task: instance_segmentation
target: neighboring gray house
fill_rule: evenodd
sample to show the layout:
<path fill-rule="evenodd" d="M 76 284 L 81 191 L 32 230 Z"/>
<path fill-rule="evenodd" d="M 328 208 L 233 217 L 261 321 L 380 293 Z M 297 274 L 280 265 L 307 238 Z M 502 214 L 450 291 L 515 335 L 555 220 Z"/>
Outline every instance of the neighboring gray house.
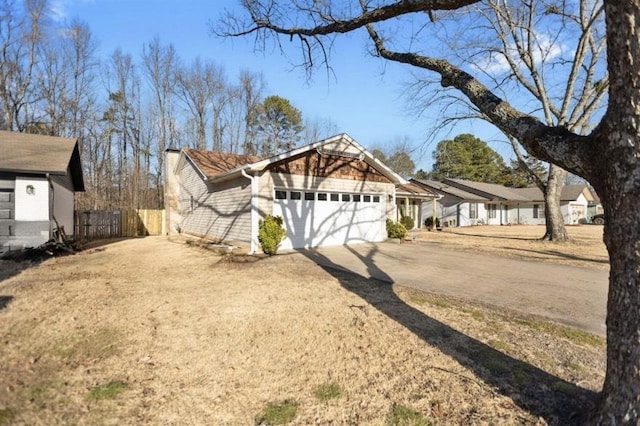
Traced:
<path fill-rule="evenodd" d="M 37 135 L 5 131 L 0 131 L 0 207 L 0 252 L 25 247 L 36 247 L 48 241 L 58 227 L 63 228 L 67 235 L 72 236 L 74 232 L 74 192 L 85 191 L 78 144 L 76 139 Z"/>
<path fill-rule="evenodd" d="M 346 134 L 342 134 L 265 159 L 249 156 L 188 149 L 167 152 L 166 206 L 169 232 L 179 232 L 218 241 L 225 241 L 249 246 L 252 253 L 258 248 L 258 221 L 268 214 L 282 216 L 287 235 L 280 247 L 286 249 L 381 241 L 386 238 L 385 218 L 396 218 L 396 185 L 408 184 L 405 180 L 382 163 Z"/>
<path fill-rule="evenodd" d="M 466 226 L 486 224 L 491 225 L 522 224 L 545 224 L 545 206 L 543 194 L 538 187 L 522 188 L 513 188 L 500 185 L 457 179 L 445 179 L 441 181 L 421 180 L 413 179 L 412 182 L 424 188 L 434 191 L 443 197 L 438 200 L 436 215 L 441 221 L 442 226 Z M 566 224 L 576 224 L 588 221 L 588 206 L 595 202 L 594 196 L 586 185 L 565 185 L 561 195 L 561 211 Z M 423 203 L 422 208 L 424 217 L 431 215 L 433 210 L 433 204 Z"/>

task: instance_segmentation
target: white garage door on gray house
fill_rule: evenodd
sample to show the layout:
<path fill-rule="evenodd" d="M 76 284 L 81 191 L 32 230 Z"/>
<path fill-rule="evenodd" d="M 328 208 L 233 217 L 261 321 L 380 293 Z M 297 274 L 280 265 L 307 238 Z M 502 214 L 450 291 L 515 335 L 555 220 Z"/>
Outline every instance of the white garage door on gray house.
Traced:
<path fill-rule="evenodd" d="M 167 193 L 165 197 L 169 223 L 167 229 L 213 240 L 248 245 L 251 251 L 257 250 L 258 220 L 268 214 L 282 216 L 287 234 L 280 248 L 302 248 L 381 241 L 386 238 L 385 219 L 396 215 L 395 191 L 398 184 L 406 184 L 405 180 L 371 155 L 368 151 L 346 134 L 341 134 L 282 154 L 263 159 L 247 156 L 186 149 L 167 152 Z"/>

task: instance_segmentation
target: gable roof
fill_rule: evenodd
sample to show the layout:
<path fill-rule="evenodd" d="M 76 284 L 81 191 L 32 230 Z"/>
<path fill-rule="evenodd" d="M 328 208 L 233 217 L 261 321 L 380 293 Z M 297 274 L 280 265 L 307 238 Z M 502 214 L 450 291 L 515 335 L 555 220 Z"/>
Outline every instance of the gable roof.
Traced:
<path fill-rule="evenodd" d="M 219 153 L 186 149 L 181 150 L 181 157 L 177 165 L 178 170 L 182 161 L 187 158 L 194 164 L 204 179 L 211 183 L 220 182 L 237 177 L 243 174 L 262 171 L 272 164 L 291 158 L 309 151 L 320 149 L 324 146 L 330 144 L 342 143 L 350 145 L 357 153 L 357 157 L 369 164 L 395 184 L 406 184 L 407 181 L 377 159 L 368 151 L 348 135 L 343 133 L 279 154 L 263 159 L 253 156 Z M 215 163 L 222 160 L 221 164 Z"/>
<path fill-rule="evenodd" d="M 483 202 L 491 201 L 487 198 L 463 190 L 459 188 L 455 187 L 443 182 L 435 181 L 431 180 L 415 179 L 410 180 L 424 188 L 425 187 L 443 195 L 451 195 L 455 197 L 459 198 L 463 200 Z"/>
<path fill-rule="evenodd" d="M 478 194 L 492 201 L 528 201 L 530 200 L 520 195 L 511 188 L 502 185 L 489 183 L 471 181 L 462 179 L 444 179 L 444 182 L 448 183 L 453 186 L 461 188 L 469 192 Z"/>
<path fill-rule="evenodd" d="M 405 184 L 396 184 L 396 196 L 404 197 L 421 198 L 429 199 L 442 197 L 438 194 L 436 192 L 412 182 L 409 182 Z"/>
<path fill-rule="evenodd" d="M 478 201 L 482 202 L 493 201 L 530 202 L 544 202 L 544 197 L 542 191 L 537 187 L 515 188 L 494 184 L 458 179 L 444 179 L 443 182 L 436 181 L 412 179 L 413 181 L 442 193 L 452 195 L 466 201 Z M 567 202 L 576 200 L 582 193 L 588 201 L 594 201 L 594 197 L 586 185 L 581 184 L 563 186 L 560 200 Z"/>
<path fill-rule="evenodd" d="M 186 149 L 183 150 L 187 156 L 191 159 L 193 163 L 205 178 L 211 178 L 242 166 L 259 161 L 262 158 L 255 156 L 234 154 L 192 149 Z"/>
<path fill-rule="evenodd" d="M 575 201 L 582 193 L 587 201 L 595 201 L 595 198 L 586 185 L 582 184 L 574 184 L 570 185 L 564 185 L 561 192 L 560 201 Z M 535 201 L 544 202 L 544 197 L 542 191 L 537 187 L 528 187 L 526 188 L 511 188 L 511 190 L 530 201 Z"/>
<path fill-rule="evenodd" d="M 12 173 L 45 174 L 64 176 L 70 175 L 75 191 L 84 191 L 84 183 L 77 139 L 21 133 L 8 131 L 0 131 L 0 149 L 3 153 L 0 157 L 0 171 Z"/>

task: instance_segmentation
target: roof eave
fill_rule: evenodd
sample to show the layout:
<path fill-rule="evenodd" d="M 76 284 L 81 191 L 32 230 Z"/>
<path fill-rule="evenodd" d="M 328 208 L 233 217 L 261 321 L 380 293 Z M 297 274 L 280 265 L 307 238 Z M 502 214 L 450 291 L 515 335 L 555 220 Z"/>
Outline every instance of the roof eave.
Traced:
<path fill-rule="evenodd" d="M 237 169 L 238 170 L 244 169 L 247 170 L 247 166 L 251 171 L 261 171 L 270 165 L 279 161 L 287 159 L 306 152 L 314 150 L 326 144 L 343 140 L 347 141 L 363 153 L 365 162 L 378 170 L 394 184 L 406 184 L 409 182 L 381 162 L 362 146 L 354 140 L 346 133 L 342 133 L 313 143 L 287 152 L 270 157 Z M 230 173 L 236 170 L 233 170 L 225 173 Z"/>

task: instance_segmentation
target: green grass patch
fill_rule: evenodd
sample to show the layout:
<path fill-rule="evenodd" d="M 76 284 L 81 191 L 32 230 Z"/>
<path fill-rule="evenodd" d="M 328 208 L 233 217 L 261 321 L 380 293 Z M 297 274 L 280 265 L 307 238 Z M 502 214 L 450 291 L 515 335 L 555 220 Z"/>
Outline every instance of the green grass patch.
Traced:
<path fill-rule="evenodd" d="M 545 332 L 554 336 L 564 338 L 576 344 L 586 345 L 596 347 L 605 345 L 605 338 L 574 328 L 546 321 L 529 318 L 520 318 L 515 320 L 516 323 L 526 326 L 534 330 Z"/>
<path fill-rule="evenodd" d="M 389 413 L 387 420 L 387 426 L 427 426 L 431 424 L 422 414 L 412 409 L 402 405 L 394 405 Z"/>
<path fill-rule="evenodd" d="M 105 328 L 99 329 L 92 333 L 75 336 L 70 340 L 63 343 L 57 353 L 64 359 L 77 362 L 86 359 L 105 359 L 118 353 L 120 348 L 119 342 L 121 337 L 121 333 L 114 329 Z"/>
<path fill-rule="evenodd" d="M 332 399 L 336 399 L 341 397 L 342 393 L 340 388 L 338 384 L 332 382 L 328 383 L 322 384 L 317 387 L 314 392 L 315 397 L 320 401 L 325 402 Z"/>
<path fill-rule="evenodd" d="M 86 398 L 92 400 L 97 400 L 114 399 L 118 395 L 125 390 L 127 386 L 124 382 L 118 381 L 114 381 L 101 385 L 95 387 L 90 390 Z"/>
<path fill-rule="evenodd" d="M 505 351 L 505 352 L 509 350 L 510 349 L 510 345 L 506 342 L 501 340 L 489 340 L 488 345 L 498 350 Z"/>
<path fill-rule="evenodd" d="M 15 413 L 12 409 L 8 408 L 2 408 L 4 409 L 0 409 L 0 425 L 8 425 L 13 420 L 15 416 Z"/>
<path fill-rule="evenodd" d="M 421 306 L 429 305 L 435 307 L 444 309 L 448 309 L 456 306 L 451 302 L 441 297 L 428 294 L 417 291 L 411 291 L 407 297 L 408 301 L 414 304 Z"/>
<path fill-rule="evenodd" d="M 291 400 L 286 400 L 279 403 L 269 403 L 262 412 L 261 414 L 256 417 L 256 424 L 261 425 L 283 425 L 292 422 L 296 417 L 299 404 L 295 401 Z"/>

